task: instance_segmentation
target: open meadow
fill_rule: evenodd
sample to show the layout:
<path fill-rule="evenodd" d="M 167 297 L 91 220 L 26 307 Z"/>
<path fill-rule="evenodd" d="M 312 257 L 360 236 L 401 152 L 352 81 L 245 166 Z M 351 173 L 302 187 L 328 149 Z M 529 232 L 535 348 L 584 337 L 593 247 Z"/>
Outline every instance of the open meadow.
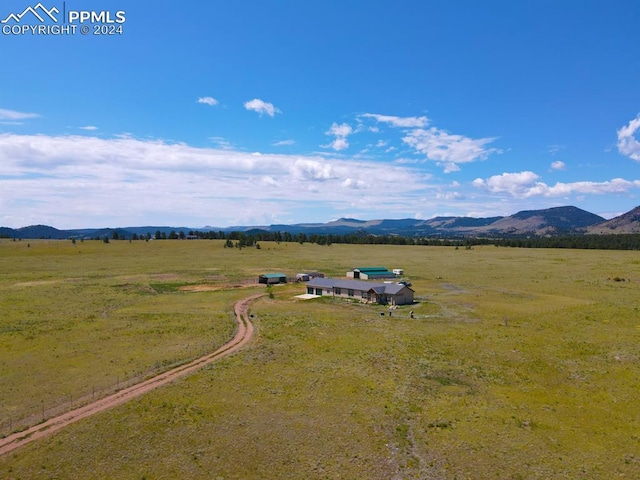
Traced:
<path fill-rule="evenodd" d="M 416 304 L 399 308 L 389 317 L 387 308 L 328 298 L 301 301 L 294 296 L 305 292 L 304 283 L 275 286 L 250 306 L 256 333 L 246 348 L 191 375 L 130 402 L 77 423 L 0 458 L 0 478 L 151 479 L 485 479 L 589 479 L 640 478 L 640 251 L 478 248 L 372 245 L 330 245 L 261 242 L 261 248 L 224 248 L 224 241 L 90 241 L 0 240 L 0 436 L 216 349 L 234 335 L 233 303 L 267 288 L 254 282 L 260 273 L 320 271 L 337 278 L 353 267 L 381 265 L 403 269 L 415 292 Z"/>

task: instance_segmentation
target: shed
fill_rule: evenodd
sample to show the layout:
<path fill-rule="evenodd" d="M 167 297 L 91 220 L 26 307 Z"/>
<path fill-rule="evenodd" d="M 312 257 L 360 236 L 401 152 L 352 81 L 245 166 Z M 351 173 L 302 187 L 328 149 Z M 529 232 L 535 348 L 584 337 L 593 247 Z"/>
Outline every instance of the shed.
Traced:
<path fill-rule="evenodd" d="M 268 273 L 258 276 L 258 282 L 262 284 L 272 285 L 273 284 L 287 283 L 287 276 L 282 273 Z"/>
<path fill-rule="evenodd" d="M 374 267 L 361 267 L 355 268 L 351 271 L 347 273 L 347 277 L 356 279 L 369 280 L 376 279 L 395 278 L 396 276 L 393 272 L 389 271 L 386 267 L 380 266 L 376 266 Z"/>
<path fill-rule="evenodd" d="M 325 277 L 324 273 L 318 272 L 306 272 L 304 273 L 300 273 L 296 274 L 295 279 L 296 282 L 306 282 L 314 278 L 323 278 Z"/>

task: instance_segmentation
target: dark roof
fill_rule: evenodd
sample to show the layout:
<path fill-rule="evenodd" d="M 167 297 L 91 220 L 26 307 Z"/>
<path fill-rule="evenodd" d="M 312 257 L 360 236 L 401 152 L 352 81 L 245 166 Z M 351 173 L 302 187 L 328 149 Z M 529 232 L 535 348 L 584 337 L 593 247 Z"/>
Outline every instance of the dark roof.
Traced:
<path fill-rule="evenodd" d="M 366 281 L 341 279 L 323 278 L 316 277 L 309 281 L 307 285 L 315 287 L 320 287 L 331 288 L 333 287 L 366 291 L 370 290 L 373 287 L 377 285 Z"/>
<path fill-rule="evenodd" d="M 354 271 L 365 272 L 363 273 L 374 272 L 386 272 L 389 270 L 385 267 L 379 266 L 375 267 L 358 267 L 354 269 Z"/>
<path fill-rule="evenodd" d="M 374 279 L 377 278 L 396 278 L 396 274 L 393 273 L 388 271 L 377 271 L 373 272 L 360 272 L 366 274 L 368 278 Z"/>
<path fill-rule="evenodd" d="M 384 293 L 390 294 L 394 294 L 394 295 L 398 293 L 405 288 L 414 291 L 405 285 L 397 283 L 392 283 L 390 284 L 383 284 L 384 286 Z"/>
<path fill-rule="evenodd" d="M 404 288 L 408 288 L 404 284 L 392 283 L 378 283 L 356 280 L 337 279 L 327 278 L 314 278 L 306 284 L 311 287 L 330 288 L 354 289 L 352 290 L 367 291 L 372 290 L 379 294 L 385 293 L 390 294 L 397 294 Z"/>

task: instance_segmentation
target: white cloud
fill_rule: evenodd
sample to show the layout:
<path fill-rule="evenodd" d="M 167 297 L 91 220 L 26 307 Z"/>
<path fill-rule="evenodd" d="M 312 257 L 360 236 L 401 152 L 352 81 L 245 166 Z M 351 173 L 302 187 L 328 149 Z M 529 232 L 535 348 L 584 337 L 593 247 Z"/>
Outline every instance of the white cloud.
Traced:
<path fill-rule="evenodd" d="M 339 125 L 334 122 L 331 127 L 326 133 L 328 135 L 334 135 L 338 137 L 347 137 L 353 133 L 352 127 L 345 123 Z"/>
<path fill-rule="evenodd" d="M 223 137 L 215 136 L 216 137 L 211 137 L 208 139 L 215 143 L 218 147 L 219 148 L 226 150 L 230 150 L 234 149 L 234 147 L 233 143 L 227 140 Z"/>
<path fill-rule="evenodd" d="M 101 138 L 83 135 L 61 136 L 0 134 L 0 164 L 4 167 L 0 182 L 0 225 L 20 227 L 30 223 L 47 223 L 60 228 L 151 223 L 224 226 L 248 222 L 252 224 L 287 218 L 294 209 L 301 218 L 310 218 L 305 212 L 310 205 L 325 218 L 344 208 L 369 212 L 371 203 L 379 199 L 379 192 L 385 190 L 384 210 L 391 217 L 394 211 L 414 211 L 416 196 L 423 197 L 429 178 L 411 166 L 394 165 L 354 158 L 335 159 L 314 155 L 253 154 L 228 148 L 197 148 L 182 143 L 142 140 L 126 136 L 118 138 Z M 402 185 L 402 189 L 389 189 L 389 185 Z M 353 189 L 358 189 L 358 196 L 353 196 Z M 227 142 L 219 137 L 216 142 Z"/>
<path fill-rule="evenodd" d="M 215 106 L 219 104 L 218 100 L 212 97 L 208 96 L 204 97 L 200 97 L 197 101 L 197 103 L 201 104 L 205 104 L 211 106 Z"/>
<path fill-rule="evenodd" d="M 479 188 L 483 188 L 493 193 L 507 193 L 513 196 L 522 196 L 540 177 L 533 172 L 528 171 L 516 173 L 505 173 L 493 176 L 485 180 L 478 178 L 473 181 L 473 185 Z"/>
<path fill-rule="evenodd" d="M 334 141 L 329 144 L 325 146 L 333 149 L 337 151 L 343 150 L 349 147 L 349 144 L 346 138 L 336 138 Z"/>
<path fill-rule="evenodd" d="M 563 145 L 550 145 L 548 148 L 548 152 L 552 155 L 554 155 L 556 154 L 565 148 Z"/>
<path fill-rule="evenodd" d="M 272 186 L 279 187 L 280 185 L 272 176 L 268 175 L 261 177 L 261 181 L 263 185 L 268 186 Z"/>
<path fill-rule="evenodd" d="M 529 191 L 527 196 L 536 196 L 541 195 L 547 197 L 559 197 L 574 194 L 594 194 L 598 195 L 605 194 L 616 194 L 625 193 L 633 189 L 640 188 L 640 180 L 631 181 L 620 178 L 615 178 L 611 180 L 602 182 L 583 181 L 568 183 L 557 183 L 551 187 L 541 182 Z"/>
<path fill-rule="evenodd" d="M 455 200 L 462 198 L 462 195 L 458 192 L 453 191 L 455 192 L 440 192 L 436 193 L 436 198 L 439 200 L 444 200 L 448 201 Z"/>
<path fill-rule="evenodd" d="M 340 125 L 334 122 L 329 130 L 325 133 L 326 135 L 335 136 L 335 140 L 328 145 L 322 146 L 327 148 L 331 148 L 338 151 L 348 148 L 349 144 L 346 138 L 354 132 L 351 126 L 345 123 L 341 124 Z"/>
<path fill-rule="evenodd" d="M 283 113 L 272 104 L 259 99 L 254 99 L 246 102 L 244 104 L 245 109 L 259 113 L 261 115 L 266 114 L 270 116 L 270 117 L 274 117 L 276 113 Z"/>
<path fill-rule="evenodd" d="M 333 171 L 332 165 L 325 161 L 299 159 L 295 162 L 290 171 L 295 178 L 299 180 L 303 180 L 324 181 L 336 178 L 337 176 Z"/>
<path fill-rule="evenodd" d="M 296 143 L 295 140 L 289 139 L 288 140 L 284 140 L 273 143 L 272 146 L 288 146 L 293 145 Z"/>
<path fill-rule="evenodd" d="M 90 125 L 88 126 L 78 127 L 79 129 L 87 131 L 94 131 L 98 130 L 98 127 Z"/>
<path fill-rule="evenodd" d="M 552 161 L 551 168 L 553 170 L 565 170 L 566 168 L 566 166 L 564 162 L 560 161 L 554 161 L 553 163 Z"/>
<path fill-rule="evenodd" d="M 416 129 L 411 131 L 402 139 L 405 143 L 424 155 L 430 160 L 436 161 L 445 168 L 446 173 L 460 170 L 458 164 L 472 162 L 486 159 L 491 153 L 501 153 L 501 149 L 493 148 L 487 148 L 486 145 L 494 141 L 494 138 L 488 138 L 474 139 L 460 135 L 453 135 L 433 127 L 429 129 Z"/>
<path fill-rule="evenodd" d="M 347 178 L 342 182 L 342 186 L 345 188 L 356 189 L 361 189 L 366 187 L 366 183 L 364 181 L 360 180 L 355 180 L 351 178 Z"/>
<path fill-rule="evenodd" d="M 403 142 L 411 147 L 418 153 L 426 155 L 428 160 L 436 161 L 438 165 L 443 167 L 446 174 L 460 170 L 460 164 L 483 160 L 493 153 L 503 153 L 500 149 L 486 147 L 496 139 L 494 138 L 485 138 L 475 139 L 461 135 L 455 135 L 434 127 L 425 128 L 430 122 L 429 118 L 425 116 L 400 117 L 396 116 L 367 113 L 358 115 L 358 119 L 366 118 L 375 120 L 379 123 L 385 123 L 393 127 L 402 129 L 404 133 Z M 389 149 L 387 153 L 393 150 Z"/>
<path fill-rule="evenodd" d="M 366 113 L 359 116 L 363 118 L 371 118 L 380 123 L 389 123 L 392 127 L 407 128 L 422 128 L 429 124 L 429 120 L 426 116 L 416 117 L 402 117 L 385 115 Z"/>
<path fill-rule="evenodd" d="M 566 183 L 559 182 L 552 186 L 540 181 L 538 175 L 530 171 L 524 171 L 517 173 L 505 173 L 485 179 L 478 178 L 472 182 L 474 186 L 492 193 L 509 195 L 516 198 L 527 198 L 540 196 L 545 197 L 564 197 L 574 194 L 616 194 L 625 193 L 633 189 L 640 188 L 640 180 L 631 181 L 620 178 L 616 178 L 609 181 L 602 182 L 582 181 Z"/>
<path fill-rule="evenodd" d="M 0 109 L 0 120 L 8 120 L 12 121 L 29 119 L 42 117 L 41 115 L 34 113 L 29 113 L 21 112 L 5 109 Z"/>
<path fill-rule="evenodd" d="M 640 128 L 640 113 L 635 119 L 631 120 L 627 126 L 623 127 L 617 132 L 618 140 L 617 146 L 620 153 L 636 161 L 640 161 L 640 142 L 633 136 Z"/>

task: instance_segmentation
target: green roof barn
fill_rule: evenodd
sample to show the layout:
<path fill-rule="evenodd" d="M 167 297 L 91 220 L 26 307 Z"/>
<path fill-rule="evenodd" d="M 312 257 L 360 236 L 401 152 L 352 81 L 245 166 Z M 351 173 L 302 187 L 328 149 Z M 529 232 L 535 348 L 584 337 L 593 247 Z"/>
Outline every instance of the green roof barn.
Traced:
<path fill-rule="evenodd" d="M 259 276 L 258 280 L 260 284 L 265 284 L 269 285 L 274 284 L 287 283 L 287 276 L 282 273 L 267 273 Z"/>
<path fill-rule="evenodd" d="M 360 267 L 356 268 L 351 271 L 347 272 L 347 277 L 357 279 L 367 280 L 374 279 L 396 278 L 396 274 L 390 271 L 386 267 L 380 266 L 373 267 Z"/>

